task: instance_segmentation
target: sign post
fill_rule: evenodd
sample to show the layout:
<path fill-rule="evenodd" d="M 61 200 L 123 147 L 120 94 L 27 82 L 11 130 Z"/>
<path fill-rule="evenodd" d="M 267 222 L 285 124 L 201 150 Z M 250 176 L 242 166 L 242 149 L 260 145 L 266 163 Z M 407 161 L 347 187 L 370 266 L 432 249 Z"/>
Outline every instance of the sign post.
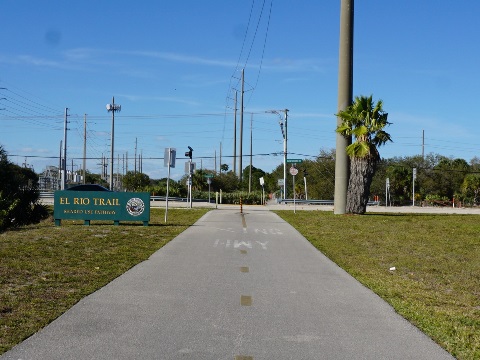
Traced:
<path fill-rule="evenodd" d="M 172 167 L 175 168 L 176 150 L 177 149 L 171 148 L 165 148 L 164 159 L 164 166 L 168 167 L 167 187 L 166 192 L 166 201 L 165 220 L 164 218 L 166 224 L 167 221 L 168 213 L 168 206 L 169 188 L 170 170 Z"/>
<path fill-rule="evenodd" d="M 413 189 L 412 196 L 413 194 L 412 199 L 413 199 L 412 202 L 412 206 L 415 206 L 415 184 L 417 173 L 417 169 L 415 168 L 413 168 L 413 177 L 412 181 Z"/>
<path fill-rule="evenodd" d="M 388 207 L 389 196 L 390 184 L 389 178 L 386 178 L 386 191 L 385 189 L 386 195 L 386 207 Z"/>
<path fill-rule="evenodd" d="M 282 195 L 282 189 L 284 189 L 284 179 L 278 179 L 278 186 L 280 187 L 281 197 Z M 285 198 L 284 194 L 283 197 L 284 198 Z"/>
<path fill-rule="evenodd" d="M 189 145 L 188 147 L 189 151 L 185 152 L 185 156 L 190 159 L 188 160 L 190 161 L 186 164 L 186 168 L 188 165 L 188 170 L 189 180 L 188 185 L 190 200 L 189 199 L 190 204 L 190 208 L 192 208 L 192 178 L 194 170 L 193 171 L 194 165 L 194 163 L 192 163 L 193 153 L 193 147 L 192 149 Z"/>
<path fill-rule="evenodd" d="M 207 174 L 203 176 L 206 178 L 207 178 L 207 183 L 209 187 L 208 196 L 208 201 L 210 204 L 210 198 L 211 184 L 213 176 L 212 174 Z"/>
<path fill-rule="evenodd" d="M 304 175 L 304 182 L 305 196 L 305 200 L 308 200 L 307 189 L 307 177 L 308 173 L 306 167 L 303 171 Z"/>
<path fill-rule="evenodd" d="M 262 199 L 261 204 L 264 205 L 265 205 L 265 201 L 264 186 L 264 178 L 262 177 L 260 177 L 259 182 L 260 180 L 260 184 L 262 187 Z"/>
<path fill-rule="evenodd" d="M 293 165 L 292 166 L 290 169 L 290 173 L 293 177 L 293 197 L 294 209 L 294 213 L 296 213 L 296 203 L 295 196 L 296 198 L 295 191 L 295 175 L 299 174 L 298 173 L 298 169 Z"/>
<path fill-rule="evenodd" d="M 298 169 L 296 169 L 296 166 L 298 164 L 302 163 L 303 160 L 301 159 L 288 159 L 287 158 L 286 163 L 292 164 L 293 165 L 291 166 L 297 170 L 297 174 L 298 173 Z M 293 195 L 294 197 L 294 210 L 295 208 L 295 190 Z M 291 169 L 293 168 L 290 168 L 290 173 L 294 176 L 291 172 L 292 171 Z"/>

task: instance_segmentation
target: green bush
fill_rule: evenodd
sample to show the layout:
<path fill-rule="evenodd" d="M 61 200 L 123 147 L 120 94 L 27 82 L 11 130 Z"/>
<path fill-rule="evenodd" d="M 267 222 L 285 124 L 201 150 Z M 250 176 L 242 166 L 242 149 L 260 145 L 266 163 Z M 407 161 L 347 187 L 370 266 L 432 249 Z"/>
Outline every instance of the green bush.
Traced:
<path fill-rule="evenodd" d="M 437 205 L 442 202 L 450 201 L 447 196 L 442 196 L 435 194 L 430 194 L 425 197 L 425 201 L 427 202 L 427 205 L 432 206 Z"/>
<path fill-rule="evenodd" d="M 222 204 L 240 204 L 240 199 L 242 199 L 242 204 L 247 205 L 262 205 L 262 192 L 257 191 L 248 193 L 249 192 L 243 192 L 237 191 L 239 192 L 226 193 L 222 193 Z"/>
<path fill-rule="evenodd" d="M 8 161 L 7 154 L 1 145 L 0 148 L 0 232 L 6 230 L 7 228 L 36 223 L 49 216 L 46 206 L 39 204 L 38 177 L 33 170 L 27 168 L 23 168 Z"/>

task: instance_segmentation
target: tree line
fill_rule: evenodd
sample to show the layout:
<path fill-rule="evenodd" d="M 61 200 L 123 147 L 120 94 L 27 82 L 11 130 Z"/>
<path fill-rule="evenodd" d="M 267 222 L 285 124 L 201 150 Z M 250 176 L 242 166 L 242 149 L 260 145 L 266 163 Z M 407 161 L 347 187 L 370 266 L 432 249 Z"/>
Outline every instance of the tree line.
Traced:
<path fill-rule="evenodd" d="M 386 181 L 388 177 L 390 185 L 389 189 L 393 205 L 413 204 L 413 195 L 416 203 L 429 205 L 455 203 L 473 207 L 480 203 L 480 159 L 475 157 L 468 162 L 460 158 L 453 158 L 431 153 L 424 157 L 420 156 L 398 157 L 381 160 L 371 188 L 371 194 L 386 194 Z M 414 172 L 416 168 L 415 190 L 414 194 Z"/>
<path fill-rule="evenodd" d="M 384 205 L 386 197 L 386 179 L 389 178 L 389 206 L 412 205 L 413 195 L 413 169 L 416 168 L 415 195 L 416 205 L 429 205 L 442 204 L 454 200 L 468 206 L 480 205 L 480 158 L 475 157 L 468 162 L 463 159 L 447 157 L 439 154 L 431 153 L 424 157 L 420 155 L 388 158 L 378 160 L 376 171 L 372 179 L 368 199 L 373 201 L 377 196 Z M 297 199 L 312 199 L 333 200 L 335 183 L 335 149 L 320 151 L 319 155 L 311 159 L 303 159 L 302 163 L 296 166 L 299 170 L 295 184 L 295 195 Z M 248 192 L 249 184 L 250 166 L 243 169 L 242 183 L 231 170 L 215 174 L 214 170 L 204 169 L 198 170 L 193 174 L 192 185 L 195 194 L 204 196 L 208 190 L 207 175 L 213 175 L 210 186 L 211 192 Z M 273 171 L 268 172 L 252 166 L 251 192 L 261 193 L 260 177 L 264 178 L 264 189 L 267 196 L 280 198 L 280 189 L 277 179 L 283 179 L 283 164 L 279 164 Z M 147 191 L 154 195 L 165 195 L 167 178 L 155 180 L 142 173 L 128 172 L 123 179 L 124 187 L 130 191 Z M 179 181 L 170 180 L 169 192 L 172 197 L 187 197 L 187 177 L 183 176 Z M 293 198 L 293 187 L 292 176 L 288 174 L 287 198 Z M 305 192 L 304 176 L 306 179 L 307 187 Z"/>

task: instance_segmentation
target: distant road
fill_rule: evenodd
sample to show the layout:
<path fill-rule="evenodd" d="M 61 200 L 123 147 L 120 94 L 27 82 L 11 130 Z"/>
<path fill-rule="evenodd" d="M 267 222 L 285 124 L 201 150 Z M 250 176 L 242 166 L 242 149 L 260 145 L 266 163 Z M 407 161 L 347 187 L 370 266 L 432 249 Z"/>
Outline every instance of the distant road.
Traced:
<path fill-rule="evenodd" d="M 367 206 L 367 212 L 390 213 L 414 213 L 449 214 L 476 214 L 480 215 L 480 208 L 460 208 L 433 206 L 426 207 L 412 206 L 391 207 L 379 206 Z M 323 205 L 287 204 L 278 204 L 272 201 L 265 206 L 260 205 L 256 206 L 244 205 L 244 208 L 275 210 L 310 210 L 329 211 L 333 212 L 333 205 Z M 193 202 L 192 207 L 202 207 L 224 209 L 229 209 L 236 208 L 240 209 L 240 205 L 219 204 L 204 202 Z M 176 208 L 188 208 L 190 204 L 183 201 L 169 201 L 169 207 Z M 165 201 L 159 201 L 157 200 L 150 203 L 152 208 L 165 207 Z M 48 205 L 53 205 L 53 198 L 48 197 L 40 199 L 41 203 Z"/>

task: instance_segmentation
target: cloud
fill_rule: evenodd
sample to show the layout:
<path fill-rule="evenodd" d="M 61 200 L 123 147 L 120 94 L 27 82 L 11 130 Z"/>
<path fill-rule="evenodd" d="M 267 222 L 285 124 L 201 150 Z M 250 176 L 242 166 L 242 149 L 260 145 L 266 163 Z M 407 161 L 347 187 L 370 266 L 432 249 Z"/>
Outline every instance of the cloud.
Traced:
<path fill-rule="evenodd" d="M 20 152 L 32 154 L 46 154 L 50 153 L 50 150 L 46 149 L 41 149 L 43 148 L 37 149 L 29 147 L 25 147 L 20 149 Z"/>
<path fill-rule="evenodd" d="M 21 62 L 37 66 L 48 67 L 56 67 L 54 68 L 66 67 L 61 63 L 57 61 L 55 61 L 39 58 L 28 55 L 19 55 L 21 56 L 17 56 L 18 61 Z"/>
<path fill-rule="evenodd" d="M 81 61 L 88 60 L 96 56 L 95 55 L 95 54 L 99 54 L 99 51 L 89 48 L 77 48 L 75 49 L 70 49 L 66 51 L 63 52 L 64 57 L 69 60 L 74 61 Z"/>
<path fill-rule="evenodd" d="M 228 60 L 212 59 L 204 58 L 196 56 L 192 56 L 180 54 L 164 52 L 140 51 L 133 51 L 129 52 L 121 52 L 127 55 L 156 58 L 161 59 L 172 62 L 194 64 L 214 66 L 219 66 L 224 67 L 231 68 L 236 66 L 236 62 Z"/>
<path fill-rule="evenodd" d="M 291 72 L 317 72 L 324 73 L 332 68 L 328 59 L 312 58 L 301 59 L 291 58 L 276 58 L 266 62 L 265 60 L 262 69 L 266 69 L 274 71 Z"/>
<path fill-rule="evenodd" d="M 79 69 L 91 71 L 91 68 L 78 67 L 82 65 L 121 66 L 129 63 L 124 57 L 131 57 L 157 59 L 172 63 L 176 63 L 217 67 L 232 69 L 238 68 L 239 64 L 236 60 L 213 58 L 169 52 L 149 51 L 133 50 L 133 51 L 87 48 L 72 48 L 60 53 L 60 57 L 55 60 L 47 59 L 29 55 L 19 55 L 15 57 L 0 56 L 0 62 L 7 63 L 23 63 L 30 64 L 35 66 L 68 69 Z M 266 71 L 285 72 L 326 72 L 330 67 L 328 60 L 316 59 L 275 58 L 273 59 L 264 59 L 263 64 L 250 62 L 246 66 L 251 69 L 257 69 L 261 68 Z M 144 69 L 129 70 L 127 68 L 124 72 L 133 76 L 145 77 L 149 75 Z M 116 62 L 111 62 L 113 57 Z"/>
<path fill-rule="evenodd" d="M 152 101 L 166 102 L 177 103 L 192 106 L 197 106 L 201 104 L 196 101 L 191 100 L 178 97 L 158 96 L 146 96 L 142 95 L 122 94 L 118 94 L 118 96 L 134 102 L 143 102 L 147 101 L 154 102 Z"/>
<path fill-rule="evenodd" d="M 227 68 L 237 68 L 238 62 L 233 60 L 208 58 L 194 55 L 189 55 L 169 52 L 147 51 L 136 50 L 132 51 L 116 50 L 103 50 L 86 48 L 70 49 L 64 54 L 69 58 L 73 60 L 84 60 L 99 56 L 112 54 L 128 56 L 134 56 L 138 57 L 159 59 L 170 62 L 177 63 L 193 64 L 209 66 L 215 66 Z M 329 67 L 329 60 L 315 59 L 275 58 L 270 60 L 266 59 L 261 66 L 265 69 L 277 71 L 304 71 L 325 72 Z M 249 63 L 247 67 L 254 68 L 260 68 L 260 63 Z"/>

